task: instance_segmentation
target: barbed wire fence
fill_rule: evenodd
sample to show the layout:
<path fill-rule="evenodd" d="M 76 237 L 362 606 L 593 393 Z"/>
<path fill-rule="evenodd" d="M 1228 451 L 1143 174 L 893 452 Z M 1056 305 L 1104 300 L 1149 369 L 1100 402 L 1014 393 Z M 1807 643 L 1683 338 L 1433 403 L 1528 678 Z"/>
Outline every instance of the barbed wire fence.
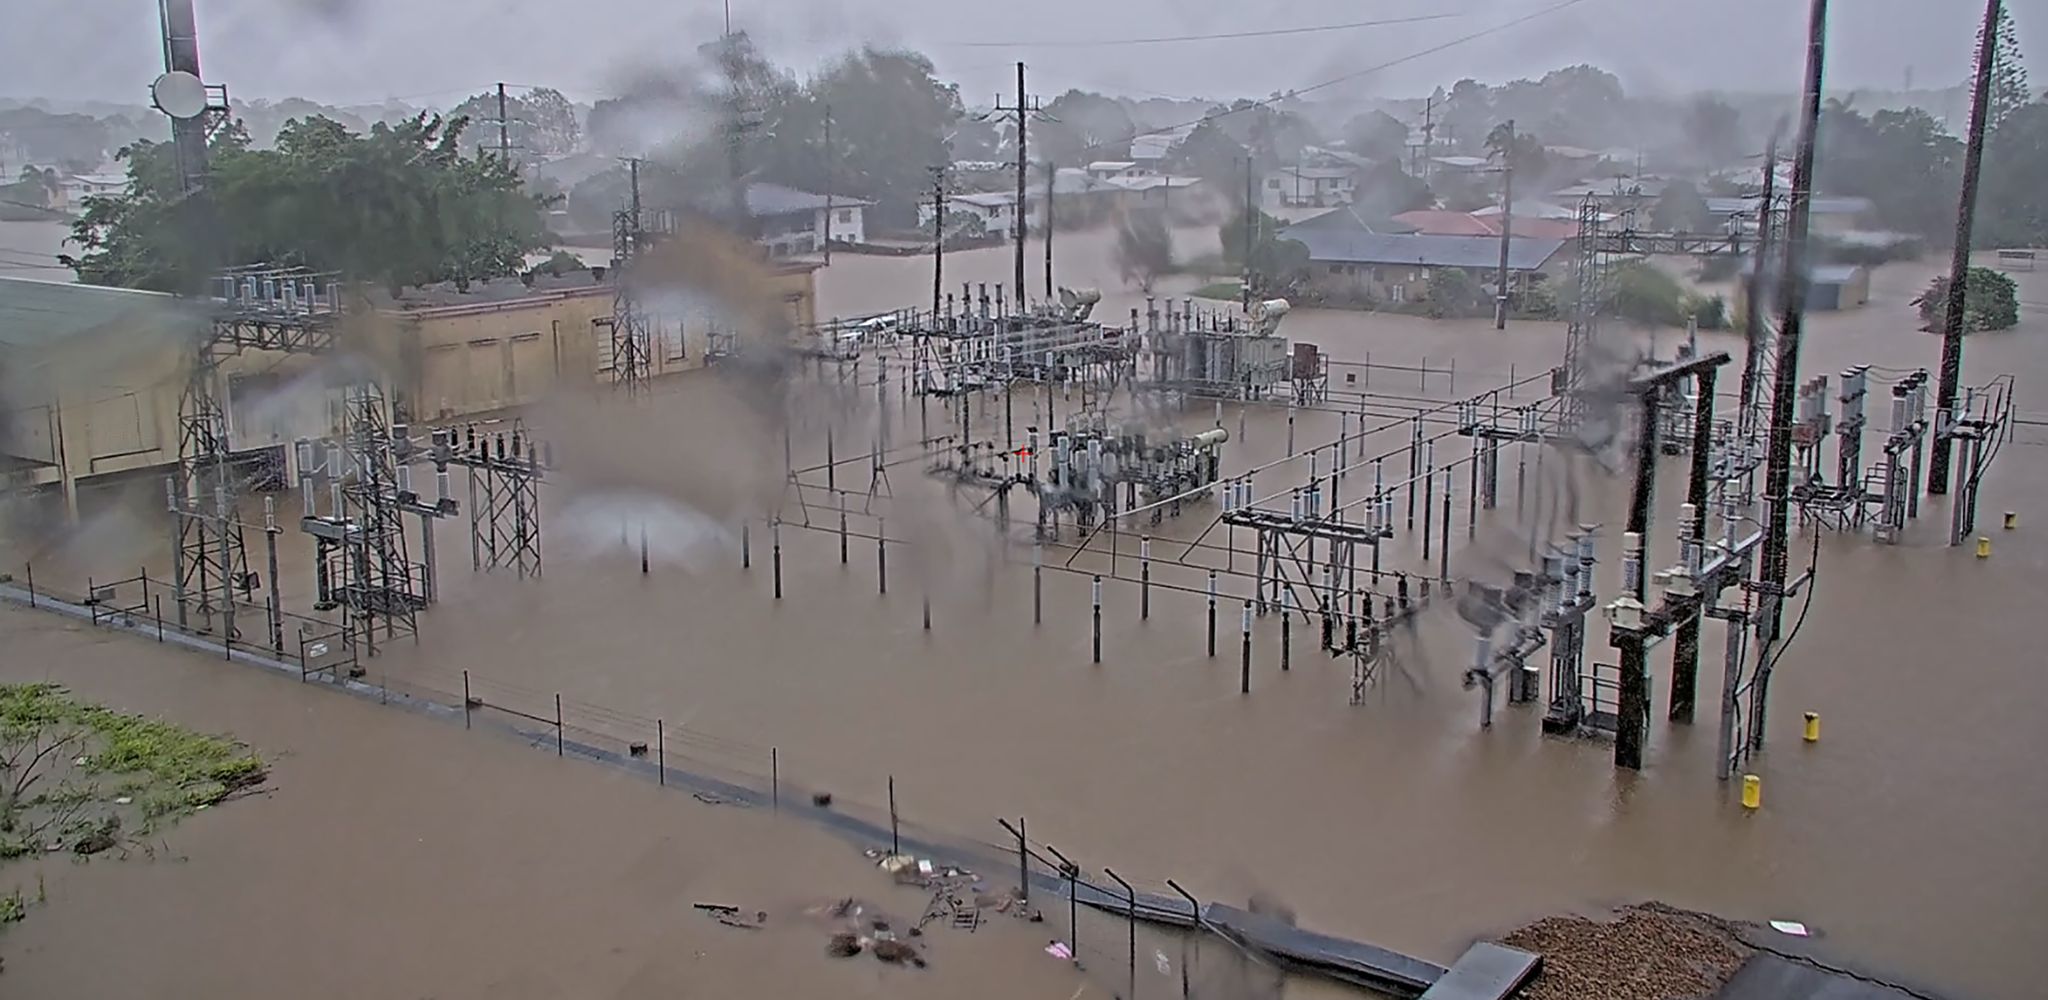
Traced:
<path fill-rule="evenodd" d="M 815 822 L 878 858 L 901 855 L 967 871 L 1011 900 L 1002 913 L 1041 924 L 1049 954 L 1070 962 L 1117 997 L 1278 998 L 1282 973 L 1270 960 L 1201 925 L 1203 904 L 1170 879 L 1124 873 L 1078 850 L 1049 844 L 1022 813 L 969 834 L 910 819 L 916 794 L 891 775 L 877 775 L 872 792 L 827 791 L 806 781 L 804 762 L 786 758 L 778 746 L 758 744 L 484 675 L 476 670 L 410 666 L 401 677 L 364 663 L 342 642 L 346 629 L 340 622 L 287 613 L 263 619 L 274 626 L 255 639 L 180 627 L 163 613 L 170 582 L 145 570 L 111 582 L 88 578 L 82 591 L 55 586 L 25 565 L 20 576 L 0 572 L 0 600 L 130 634 L 138 638 L 265 669 L 477 730 L 517 739 L 531 748 L 622 769 L 710 804 L 762 808 Z"/>

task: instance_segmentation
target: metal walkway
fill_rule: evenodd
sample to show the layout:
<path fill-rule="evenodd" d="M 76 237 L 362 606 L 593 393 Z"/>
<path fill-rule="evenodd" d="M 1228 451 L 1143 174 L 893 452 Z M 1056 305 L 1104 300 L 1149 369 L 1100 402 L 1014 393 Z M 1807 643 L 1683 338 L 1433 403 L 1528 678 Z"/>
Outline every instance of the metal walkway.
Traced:
<path fill-rule="evenodd" d="M 1138 893 L 1134 911 L 1136 918 L 1151 923 L 1192 929 L 1199 926 L 1266 957 L 1287 971 L 1327 977 L 1363 988 L 1403 996 L 1419 996 L 1437 1000 L 1502 1000 L 1526 982 L 1540 966 L 1540 956 L 1485 942 L 1475 944 L 1451 969 L 1369 944 L 1307 931 L 1279 920 L 1220 903 L 1202 903 L 1198 915 L 1185 899 Z M 1080 903 L 1118 916 L 1134 910 L 1127 896 L 1084 881 L 1076 883 L 1075 898 Z"/>

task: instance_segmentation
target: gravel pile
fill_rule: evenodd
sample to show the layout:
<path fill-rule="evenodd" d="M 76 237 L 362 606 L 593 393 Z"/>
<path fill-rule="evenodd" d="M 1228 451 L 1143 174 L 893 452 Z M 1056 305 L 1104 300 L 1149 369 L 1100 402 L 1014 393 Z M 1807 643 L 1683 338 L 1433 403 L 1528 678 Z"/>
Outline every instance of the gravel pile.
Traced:
<path fill-rule="evenodd" d="M 1727 923 L 1652 902 L 1624 908 L 1605 921 L 1570 915 L 1546 918 L 1513 932 L 1502 943 L 1542 955 L 1542 971 L 1520 995 L 1527 1000 L 1686 1000 L 1709 996 L 1726 983 L 1747 959 L 1752 950 L 1738 940 Z"/>

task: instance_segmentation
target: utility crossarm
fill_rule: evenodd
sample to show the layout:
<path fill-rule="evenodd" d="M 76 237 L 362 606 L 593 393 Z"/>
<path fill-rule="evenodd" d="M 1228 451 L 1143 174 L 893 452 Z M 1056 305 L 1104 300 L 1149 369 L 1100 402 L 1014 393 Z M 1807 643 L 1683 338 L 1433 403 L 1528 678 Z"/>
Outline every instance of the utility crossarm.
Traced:
<path fill-rule="evenodd" d="M 1349 542 L 1376 546 L 1382 539 L 1391 535 L 1391 529 L 1377 530 L 1364 526 L 1317 519 L 1297 519 L 1285 514 L 1249 508 L 1230 511 L 1221 516 L 1226 524 L 1298 536 L 1338 542 Z"/>
<path fill-rule="evenodd" d="M 1742 239 L 1729 233 L 1681 233 L 1643 232 L 1630 229 L 1612 230 L 1603 229 L 1583 238 L 1590 242 L 1589 250 L 1598 253 L 1624 255 L 1675 255 L 1709 257 L 1739 254 L 1742 250 Z"/>

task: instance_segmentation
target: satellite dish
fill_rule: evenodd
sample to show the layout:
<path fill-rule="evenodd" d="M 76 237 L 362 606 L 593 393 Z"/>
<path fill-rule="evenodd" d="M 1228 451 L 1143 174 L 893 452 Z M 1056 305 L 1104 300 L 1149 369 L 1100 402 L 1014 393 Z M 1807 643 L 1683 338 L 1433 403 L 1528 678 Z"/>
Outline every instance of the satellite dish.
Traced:
<path fill-rule="evenodd" d="M 174 119 L 191 119 L 201 116 L 207 108 L 207 97 L 204 85 L 198 76 L 188 72 L 174 70 L 160 75 L 150 86 L 153 102 L 158 109 Z"/>

